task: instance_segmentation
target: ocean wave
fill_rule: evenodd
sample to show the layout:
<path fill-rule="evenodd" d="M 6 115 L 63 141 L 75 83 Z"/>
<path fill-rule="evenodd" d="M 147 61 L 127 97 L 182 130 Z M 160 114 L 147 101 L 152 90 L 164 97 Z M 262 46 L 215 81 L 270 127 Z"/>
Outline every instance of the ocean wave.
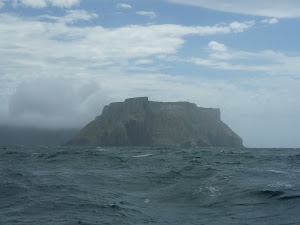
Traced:
<path fill-rule="evenodd" d="M 139 155 L 131 156 L 134 158 L 139 158 L 152 156 L 154 154 L 143 154 Z"/>
<path fill-rule="evenodd" d="M 213 148 L 198 149 L 170 148 L 141 148 L 123 147 L 107 148 L 85 147 L 45 147 L 24 148 L 10 148 L 0 153 L 0 224 L 43 224 L 47 225 L 60 224 L 167 224 L 177 225 L 186 224 L 252 224 L 270 224 L 274 225 L 285 224 L 299 224 L 300 198 L 300 166 L 296 150 L 276 150 L 276 152 L 266 149 L 260 150 L 241 150 Z M 276 154 L 286 156 L 278 158 Z"/>
<path fill-rule="evenodd" d="M 286 192 L 279 190 L 260 190 L 262 191 L 258 191 L 254 193 L 257 194 L 259 196 L 261 196 L 269 198 L 276 197 L 284 194 Z"/>
<path fill-rule="evenodd" d="M 298 195 L 292 195 L 284 196 L 279 199 L 283 200 L 289 200 L 300 199 L 300 194 Z"/>

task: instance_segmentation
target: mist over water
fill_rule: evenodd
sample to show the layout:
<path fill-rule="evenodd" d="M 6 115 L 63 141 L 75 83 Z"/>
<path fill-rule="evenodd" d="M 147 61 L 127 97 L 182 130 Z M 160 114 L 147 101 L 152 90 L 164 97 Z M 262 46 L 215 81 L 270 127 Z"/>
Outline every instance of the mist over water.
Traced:
<path fill-rule="evenodd" d="M 212 148 L 187 149 L 183 148 L 123 148 L 67 147 L 9 147 L 0 151 L 0 224 L 84 224 L 88 225 L 105 224 L 273 224 L 300 224 L 300 156 L 299 149 L 246 149 Z"/>

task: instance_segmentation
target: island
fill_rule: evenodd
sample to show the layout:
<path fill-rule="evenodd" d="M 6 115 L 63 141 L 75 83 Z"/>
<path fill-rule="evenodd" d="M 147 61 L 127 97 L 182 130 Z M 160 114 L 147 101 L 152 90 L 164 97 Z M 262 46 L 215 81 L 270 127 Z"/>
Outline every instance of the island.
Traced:
<path fill-rule="evenodd" d="M 147 97 L 128 98 L 123 102 L 118 102 L 112 103 L 104 107 L 101 115 L 96 117 L 93 121 L 86 125 L 76 136 L 66 143 L 66 145 L 77 146 L 155 146 L 180 147 L 243 147 L 242 139 L 223 122 L 220 117 L 220 109 L 197 107 L 196 104 L 188 102 L 161 102 L 149 101 Z"/>

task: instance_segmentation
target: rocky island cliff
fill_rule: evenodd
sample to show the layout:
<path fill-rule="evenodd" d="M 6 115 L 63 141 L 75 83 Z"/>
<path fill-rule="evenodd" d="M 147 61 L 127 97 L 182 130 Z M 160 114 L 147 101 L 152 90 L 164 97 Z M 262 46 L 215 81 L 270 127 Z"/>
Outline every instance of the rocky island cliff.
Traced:
<path fill-rule="evenodd" d="M 104 107 L 101 115 L 96 118 L 82 129 L 79 134 L 69 141 L 67 145 L 113 146 L 180 146 L 189 147 L 193 146 L 204 147 L 243 147 L 242 139 L 225 124 L 220 120 L 220 109 L 196 107 L 196 104 L 185 102 L 159 102 L 149 101 L 148 97 L 129 98 L 122 102 L 112 103 Z"/>

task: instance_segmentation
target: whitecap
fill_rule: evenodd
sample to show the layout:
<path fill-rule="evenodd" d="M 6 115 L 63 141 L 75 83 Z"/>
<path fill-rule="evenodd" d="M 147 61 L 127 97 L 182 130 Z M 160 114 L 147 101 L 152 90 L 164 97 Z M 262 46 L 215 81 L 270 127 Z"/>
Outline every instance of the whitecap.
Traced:
<path fill-rule="evenodd" d="M 141 155 L 131 156 L 135 158 L 145 157 L 152 156 L 154 154 L 144 154 L 142 155 Z"/>
<path fill-rule="evenodd" d="M 144 202 L 145 203 L 147 204 L 151 202 L 150 201 L 149 199 L 145 199 Z"/>
<path fill-rule="evenodd" d="M 218 192 L 220 191 L 216 188 L 211 186 L 207 186 L 206 188 L 211 194 L 213 196 Z"/>
<path fill-rule="evenodd" d="M 96 151 L 100 151 L 100 152 L 104 151 L 108 151 L 108 149 L 107 148 L 97 147 L 96 146 Z"/>
<path fill-rule="evenodd" d="M 289 183 L 282 182 L 278 182 L 273 184 L 269 184 L 266 186 L 273 188 L 278 188 L 291 189 L 295 186 Z"/>
<path fill-rule="evenodd" d="M 33 157 L 40 157 L 46 154 L 42 153 L 34 153 L 30 156 Z"/>
<path fill-rule="evenodd" d="M 267 171 L 270 172 L 278 174 L 289 174 L 286 172 L 272 169 Z"/>

